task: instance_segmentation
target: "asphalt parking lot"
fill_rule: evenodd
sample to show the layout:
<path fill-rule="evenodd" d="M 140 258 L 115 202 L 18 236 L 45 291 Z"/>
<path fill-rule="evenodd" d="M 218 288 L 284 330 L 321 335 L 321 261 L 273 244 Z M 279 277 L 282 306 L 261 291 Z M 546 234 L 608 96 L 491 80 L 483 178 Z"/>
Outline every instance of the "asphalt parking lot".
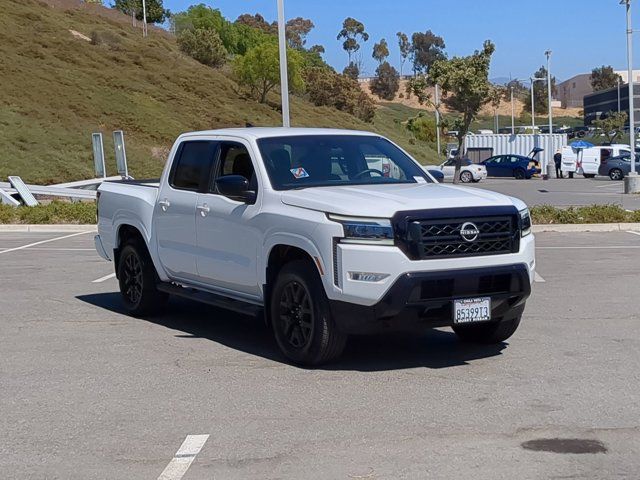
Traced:
<path fill-rule="evenodd" d="M 471 186 L 495 191 L 520 198 L 530 206 L 539 205 L 553 205 L 559 207 L 599 204 L 604 205 L 609 204 L 618 205 L 624 208 L 632 210 L 640 209 L 640 195 L 627 195 L 623 193 L 624 186 L 622 181 L 612 181 L 607 177 L 598 177 L 591 179 L 586 179 L 579 176 L 572 179 L 559 179 L 553 178 L 545 181 L 539 178 L 533 178 L 529 180 L 518 180 L 511 178 L 489 178 Z"/>
<path fill-rule="evenodd" d="M 306 479 L 471 478 L 475 479 L 622 478 L 637 479 L 640 471 L 640 317 L 638 313 L 640 254 L 640 235 L 629 233 L 538 234 L 538 278 L 521 327 L 506 344 L 487 347 L 463 345 L 446 328 L 415 336 L 352 338 L 341 362 L 310 371 L 285 364 L 269 332 L 258 321 L 182 300 L 173 300 L 164 315 L 144 321 L 123 315 L 110 263 L 100 260 L 92 248 L 92 233 L 0 233 L 0 238 L 0 479 L 179 479 Z"/>

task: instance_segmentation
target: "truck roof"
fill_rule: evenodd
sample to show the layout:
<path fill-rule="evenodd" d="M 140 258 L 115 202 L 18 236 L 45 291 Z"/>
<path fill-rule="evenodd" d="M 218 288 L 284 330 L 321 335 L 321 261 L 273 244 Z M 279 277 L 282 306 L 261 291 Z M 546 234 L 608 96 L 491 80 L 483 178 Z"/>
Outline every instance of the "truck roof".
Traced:
<path fill-rule="evenodd" d="M 374 133 L 365 131 L 341 129 L 321 128 L 280 127 L 246 127 L 242 128 L 232 128 L 200 131 L 186 132 L 180 135 L 180 137 L 189 136 L 201 136 L 226 135 L 257 139 L 262 138 L 288 136 L 313 135 L 355 135 L 378 136 Z"/>

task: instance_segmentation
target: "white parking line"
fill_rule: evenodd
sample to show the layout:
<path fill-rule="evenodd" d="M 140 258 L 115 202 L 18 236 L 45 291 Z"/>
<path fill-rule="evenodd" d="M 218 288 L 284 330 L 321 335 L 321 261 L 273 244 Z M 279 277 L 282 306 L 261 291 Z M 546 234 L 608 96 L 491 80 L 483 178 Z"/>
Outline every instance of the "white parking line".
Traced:
<path fill-rule="evenodd" d="M 579 246 L 558 246 L 540 247 L 536 246 L 536 250 L 542 250 L 565 249 L 577 250 L 592 249 L 596 249 L 600 250 L 607 249 L 640 249 L 640 245 L 629 245 L 607 246 L 585 246 L 581 245 Z"/>
<path fill-rule="evenodd" d="M 25 245 L 19 247 L 11 248 L 1 251 L 0 250 L 0 254 L 8 253 L 11 252 L 25 249 L 46 243 L 52 242 L 85 234 L 94 232 L 90 231 L 83 231 L 85 232 L 80 232 L 68 235 L 45 240 Z"/>
<path fill-rule="evenodd" d="M 180 480 L 185 474 L 197 455 L 201 450 L 209 437 L 209 435 L 188 435 L 170 462 L 158 478 L 158 480 Z"/>
<path fill-rule="evenodd" d="M 536 272 L 535 271 L 534 281 L 540 283 L 544 283 L 547 281 L 542 277 Z"/>
<path fill-rule="evenodd" d="M 105 281 L 110 279 L 115 278 L 116 274 L 114 273 L 112 273 L 105 276 L 99 278 L 92 281 L 92 283 L 101 283 Z"/>
<path fill-rule="evenodd" d="M 60 248 L 40 247 L 33 247 L 28 249 L 31 251 L 88 251 L 95 252 L 95 248 Z"/>
<path fill-rule="evenodd" d="M 612 184 L 607 184 L 603 185 L 595 186 L 595 188 L 599 188 L 616 187 L 621 187 L 621 185 L 617 183 L 610 183 Z"/>
<path fill-rule="evenodd" d="M 628 231 L 626 233 L 634 234 L 635 235 L 639 235 L 640 237 L 640 232 L 636 231 Z"/>

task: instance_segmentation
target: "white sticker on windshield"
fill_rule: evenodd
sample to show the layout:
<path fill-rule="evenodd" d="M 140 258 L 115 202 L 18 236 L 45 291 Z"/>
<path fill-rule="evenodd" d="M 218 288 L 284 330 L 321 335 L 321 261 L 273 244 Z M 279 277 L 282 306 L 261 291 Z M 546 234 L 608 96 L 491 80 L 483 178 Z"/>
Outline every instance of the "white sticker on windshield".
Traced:
<path fill-rule="evenodd" d="M 309 175 L 303 167 L 297 167 L 299 168 L 294 168 L 290 169 L 290 171 L 296 179 L 305 178 L 309 177 Z"/>
<path fill-rule="evenodd" d="M 414 180 L 418 183 L 427 183 L 424 177 L 418 176 L 413 176 Z"/>

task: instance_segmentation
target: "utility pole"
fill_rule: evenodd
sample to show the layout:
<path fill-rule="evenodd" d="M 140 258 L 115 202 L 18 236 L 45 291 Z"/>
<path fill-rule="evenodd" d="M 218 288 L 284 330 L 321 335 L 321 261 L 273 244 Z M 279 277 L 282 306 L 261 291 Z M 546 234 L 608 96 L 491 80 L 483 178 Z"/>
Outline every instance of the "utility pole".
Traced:
<path fill-rule="evenodd" d="M 440 118 L 439 109 L 440 105 L 439 100 L 439 86 L 437 83 L 435 86 L 435 105 L 436 125 L 437 147 L 437 156 L 440 161 L 441 150 L 440 135 Z"/>
<path fill-rule="evenodd" d="M 280 75 L 282 110 L 282 119 L 283 127 L 290 127 L 289 97 L 288 86 L 287 54 L 286 47 L 286 29 L 283 0 L 277 0 L 278 12 L 278 29 L 279 49 Z"/>
<path fill-rule="evenodd" d="M 553 138 L 552 115 L 553 117 L 552 108 L 552 91 L 550 67 L 550 59 L 552 52 L 551 50 L 547 50 L 545 53 L 547 60 L 547 73 L 548 95 L 548 103 L 549 125 L 549 130 L 548 149 L 546 157 L 545 173 L 543 175 L 543 179 L 549 179 L 551 176 L 551 160 L 553 156 Z"/>
<path fill-rule="evenodd" d="M 143 12 L 143 37 L 146 37 L 147 35 L 147 25 L 146 6 L 146 0 L 142 0 Z"/>
<path fill-rule="evenodd" d="M 631 6 L 632 0 L 621 0 L 620 4 L 626 5 L 626 23 L 627 45 L 628 77 L 629 113 L 630 149 L 630 161 L 631 163 L 629 175 L 624 180 L 624 189 L 625 193 L 636 193 L 640 192 L 640 178 L 635 169 L 636 162 L 635 149 L 635 139 L 634 96 L 633 66 L 632 53 L 633 34 L 631 18 Z"/>
<path fill-rule="evenodd" d="M 514 118 L 515 114 L 514 109 L 514 97 L 513 95 L 514 91 L 514 87 L 512 86 L 510 87 L 511 101 L 511 131 L 513 136 L 515 133 L 515 122 Z"/>
<path fill-rule="evenodd" d="M 621 111 L 621 103 L 620 86 L 621 82 L 620 81 L 620 77 L 618 74 L 617 79 L 617 112 L 620 113 Z"/>

